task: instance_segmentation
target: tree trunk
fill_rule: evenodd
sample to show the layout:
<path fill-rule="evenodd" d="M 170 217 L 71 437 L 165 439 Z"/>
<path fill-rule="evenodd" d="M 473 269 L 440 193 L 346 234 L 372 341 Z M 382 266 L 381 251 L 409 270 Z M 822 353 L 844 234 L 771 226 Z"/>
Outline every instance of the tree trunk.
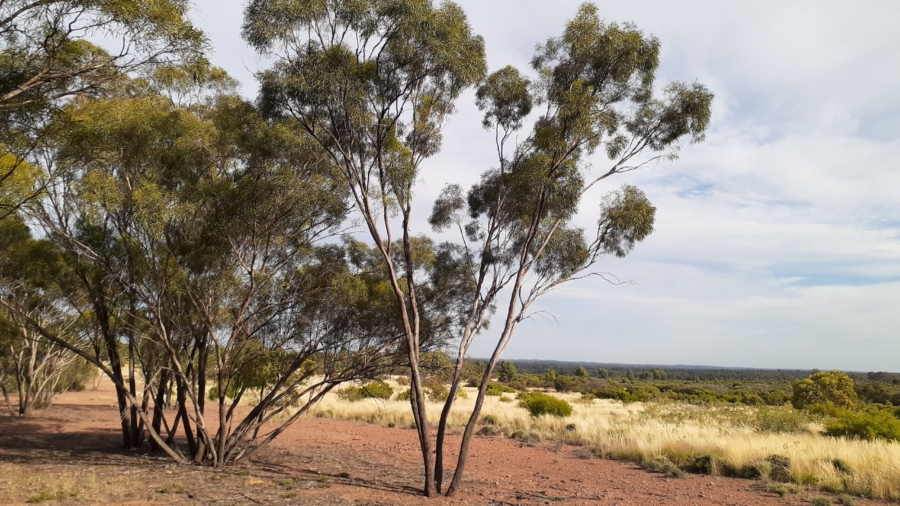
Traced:
<path fill-rule="evenodd" d="M 183 383 L 176 378 L 175 382 L 176 386 L 176 402 L 179 411 L 178 415 L 181 419 L 187 442 L 189 454 L 194 461 L 198 461 L 198 446 L 193 434 L 187 412 L 186 403 L 186 394 Z M 175 427 L 177 431 L 177 423 Z"/>
<path fill-rule="evenodd" d="M 469 446 L 476 425 L 480 415 L 484 400 L 487 387 L 489 385 L 492 372 L 500 356 L 498 347 L 488 364 L 487 368 L 481 382 L 473 411 L 468 421 L 462 437 L 457 464 L 452 481 L 446 492 L 447 497 L 454 495 L 458 489 L 462 481 L 466 465 Z"/>
<path fill-rule="evenodd" d="M 129 380 L 128 385 L 131 396 L 136 399 L 137 398 L 136 381 L 136 375 L 133 331 L 130 327 L 127 333 L 128 345 L 128 364 Z M 132 404 L 130 408 L 130 427 L 132 444 L 136 447 L 142 443 L 143 438 L 138 423 L 138 406 Z M 129 326 L 134 325 L 134 319 L 133 314 L 129 314 Z M 149 399 L 144 399 L 145 404 Z M 134 305 L 132 303 L 132 311 Z"/>
<path fill-rule="evenodd" d="M 152 429 L 161 435 L 161 427 L 164 414 L 164 402 L 165 394 L 168 384 L 169 376 L 171 373 L 167 371 L 163 371 L 161 374 L 154 402 L 154 409 L 152 425 Z M 155 441 L 151 441 L 151 450 L 155 451 L 160 447 Z"/>
<path fill-rule="evenodd" d="M 5 386 L 0 381 L 0 390 L 3 396 L 9 412 L 13 416 L 15 416 L 15 412 L 11 404 L 11 401 L 7 390 Z"/>
<path fill-rule="evenodd" d="M 435 473 L 436 490 L 439 495 L 442 491 L 444 468 L 443 462 L 444 458 L 444 444 L 446 429 L 448 418 L 460 386 L 462 368 L 464 361 L 461 354 L 457 359 L 457 365 L 454 372 L 454 377 L 451 383 L 449 394 L 442 410 L 438 425 L 436 442 Z"/>
<path fill-rule="evenodd" d="M 434 461 L 432 457 L 431 442 L 428 432 L 428 424 L 425 399 L 418 367 L 418 351 L 410 347 L 408 356 L 411 369 L 411 390 L 410 401 L 415 420 L 422 453 L 425 473 L 424 492 L 427 498 L 437 496 L 435 481 L 435 472 Z"/>
<path fill-rule="evenodd" d="M 125 381 L 122 369 L 121 359 L 118 348 L 118 342 L 112 332 L 110 325 L 109 316 L 102 293 L 96 299 L 94 303 L 95 311 L 110 364 L 110 369 L 113 374 L 120 417 L 123 439 L 123 444 L 126 449 L 134 448 L 136 444 L 132 436 L 129 405 L 127 398 L 127 392 L 124 388 Z"/>

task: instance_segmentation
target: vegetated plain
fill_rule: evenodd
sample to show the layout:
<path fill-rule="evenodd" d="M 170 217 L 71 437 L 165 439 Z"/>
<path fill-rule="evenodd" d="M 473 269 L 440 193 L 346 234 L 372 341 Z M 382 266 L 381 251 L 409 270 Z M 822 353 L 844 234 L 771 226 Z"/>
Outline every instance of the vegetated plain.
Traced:
<path fill-rule="evenodd" d="M 785 494 L 796 492 L 796 486 L 854 496 L 900 501 L 900 424 L 894 404 L 900 404 L 900 375 L 881 373 L 847 375 L 839 372 L 739 370 L 587 369 L 574 364 L 561 373 L 551 368 L 538 374 L 541 363 L 519 363 L 520 368 L 534 372 L 519 373 L 513 363 L 501 364 L 498 382 L 490 388 L 479 435 L 509 437 L 525 442 L 556 441 L 578 446 L 582 458 L 607 458 L 636 462 L 649 469 L 677 476 L 685 472 L 747 478 L 771 483 Z M 403 387 L 392 378 L 383 383 L 352 387 L 327 396 L 317 408 L 315 416 L 399 426 L 412 425 Z M 569 404 L 571 412 L 556 416 L 548 410 L 535 412 L 528 400 L 533 391 L 547 392 Z M 471 409 L 470 388 L 464 391 L 450 416 L 450 426 L 463 426 Z M 429 389 L 431 400 L 438 401 L 447 393 L 434 378 Z M 436 402 L 429 406 L 430 416 L 438 417 L 441 405 Z"/>
<path fill-rule="evenodd" d="M 158 452 L 122 451 L 118 438 L 114 389 L 105 378 L 84 390 L 59 394 L 54 405 L 26 417 L 0 416 L 0 503 L 94 504 L 99 503 L 159 504 L 176 502 L 190 504 L 419 504 L 416 432 L 410 429 L 411 415 L 403 398 L 405 378 L 397 376 L 375 384 L 349 385 L 326 399 L 249 463 L 217 469 L 206 466 L 179 466 Z M 805 459 L 794 457 L 794 447 L 777 462 L 768 454 L 752 468 L 770 472 L 753 474 L 754 480 L 730 478 L 725 466 L 682 475 L 670 450 L 688 439 L 697 444 L 695 450 L 716 442 L 731 450 L 731 462 L 753 457 L 752 445 L 767 438 L 774 445 L 798 440 L 794 435 L 760 434 L 747 419 L 755 408 L 721 403 L 694 404 L 664 401 L 629 402 L 607 399 L 584 400 L 579 392 L 552 392 L 548 395 L 569 401 L 573 413 L 563 419 L 549 415 L 533 416 L 518 404 L 511 386 L 498 382 L 491 389 L 478 436 L 473 444 L 470 481 L 457 497 L 433 500 L 439 504 L 544 504 L 549 501 L 571 504 L 650 504 L 665 500 L 667 504 L 807 504 L 815 498 L 834 504 L 872 504 L 876 501 L 821 490 L 825 483 L 789 483 L 782 471 L 801 477 Z M 824 452 L 863 451 L 859 459 L 869 458 L 865 452 L 880 448 L 885 455 L 897 452 L 894 443 L 866 443 L 811 434 L 802 435 L 803 444 L 829 443 Z M 456 445 L 464 410 L 472 401 L 472 388 L 466 388 L 451 421 L 454 428 L 448 444 Z M 874 466 L 850 468 L 857 461 L 844 461 L 844 475 L 864 478 Z M 431 369 L 429 393 L 440 398 L 440 370 Z M 238 409 L 247 410 L 254 400 L 248 397 Z M 429 403 L 430 416 L 436 415 L 438 403 Z M 616 450 L 639 447 L 644 454 Z M 391 399 L 376 399 L 371 394 L 384 396 L 390 388 Z M 528 375 L 517 374 L 516 381 L 528 380 Z"/>

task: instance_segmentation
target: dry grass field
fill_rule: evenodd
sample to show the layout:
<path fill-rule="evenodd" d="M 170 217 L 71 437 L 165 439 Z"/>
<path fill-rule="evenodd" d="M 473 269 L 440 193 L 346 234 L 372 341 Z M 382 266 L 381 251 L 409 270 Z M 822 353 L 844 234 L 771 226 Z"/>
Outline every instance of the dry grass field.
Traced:
<path fill-rule="evenodd" d="M 506 393 L 503 397 L 487 396 L 482 413 L 497 418 L 492 428 L 503 435 L 563 442 L 583 447 L 582 455 L 636 461 L 664 460 L 698 472 L 784 481 L 838 493 L 900 501 L 900 443 L 878 441 L 872 442 L 824 436 L 822 426 L 813 422 L 800 423 L 800 429 L 793 432 L 780 432 L 786 424 L 795 424 L 801 414 L 790 408 L 756 408 L 744 406 L 701 406 L 677 403 L 624 403 L 608 400 L 583 401 L 578 394 L 554 394 L 569 401 L 574 408 L 572 416 L 564 418 L 545 416 L 534 418 L 514 400 L 514 394 Z M 413 421 L 407 401 L 367 399 L 350 403 L 335 394 L 329 394 L 310 416 L 362 421 L 389 426 L 409 426 Z M 449 424 L 457 430 L 465 424 L 474 404 L 474 389 L 466 389 L 467 398 L 457 399 Z M 441 404 L 429 403 L 429 420 L 438 420 Z M 772 456 L 789 458 L 789 466 L 778 469 L 780 461 Z M 389 382 L 397 390 L 404 388 Z"/>

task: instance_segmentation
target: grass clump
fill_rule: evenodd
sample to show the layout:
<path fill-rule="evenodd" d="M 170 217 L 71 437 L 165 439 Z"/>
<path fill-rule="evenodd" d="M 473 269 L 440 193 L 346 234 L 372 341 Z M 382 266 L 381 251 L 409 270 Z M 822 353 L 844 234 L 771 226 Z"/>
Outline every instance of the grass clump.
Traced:
<path fill-rule="evenodd" d="M 519 405 L 527 410 L 534 418 L 543 415 L 549 415 L 557 417 L 567 417 L 572 415 L 572 406 L 566 401 L 550 395 L 541 393 L 522 393 L 518 395 Z"/>
<path fill-rule="evenodd" d="M 684 476 L 684 472 L 675 464 L 665 457 L 658 457 L 651 459 L 643 460 L 640 465 L 648 471 L 661 473 L 671 478 L 680 478 Z"/>
<path fill-rule="evenodd" d="M 498 417 L 494 415 L 488 414 L 489 415 L 484 415 L 480 420 L 482 424 L 487 425 L 496 425 L 500 422 L 499 421 Z"/>
<path fill-rule="evenodd" d="M 796 484 L 790 483 L 783 483 L 773 487 L 772 491 L 782 497 L 789 495 L 797 494 L 800 489 Z"/>
<path fill-rule="evenodd" d="M 833 503 L 829 500 L 823 497 L 818 497 L 814 498 L 812 498 L 808 501 L 814 506 L 831 506 L 832 504 Z"/>
<path fill-rule="evenodd" d="M 180 494 L 187 493 L 187 490 L 182 483 L 173 483 L 157 490 L 158 493 L 165 494 Z"/>
<path fill-rule="evenodd" d="M 855 506 L 855 502 L 853 497 L 848 494 L 840 494 L 837 498 L 837 502 L 842 506 Z"/>
<path fill-rule="evenodd" d="M 511 438 L 519 441 L 523 443 L 533 445 L 541 443 L 542 439 L 540 435 L 535 432 L 526 432 L 522 430 L 518 430 L 513 432 Z"/>
<path fill-rule="evenodd" d="M 40 503 L 46 501 L 58 501 L 62 500 L 66 498 L 66 494 L 62 492 L 51 492 L 47 490 L 43 490 L 28 498 L 26 502 L 34 504 L 35 503 Z"/>
<path fill-rule="evenodd" d="M 485 425 L 478 430 L 476 434 L 482 436 L 488 437 L 493 436 L 500 434 L 500 432 L 495 426 L 491 425 Z"/>

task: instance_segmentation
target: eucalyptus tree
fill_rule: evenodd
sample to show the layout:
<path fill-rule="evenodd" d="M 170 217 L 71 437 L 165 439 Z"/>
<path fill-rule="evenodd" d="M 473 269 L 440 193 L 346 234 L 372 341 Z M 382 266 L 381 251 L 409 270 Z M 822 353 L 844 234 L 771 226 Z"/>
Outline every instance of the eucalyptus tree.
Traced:
<path fill-rule="evenodd" d="M 398 326 L 395 319 L 372 320 L 372 311 L 360 311 L 365 287 L 353 280 L 357 269 L 340 248 L 322 246 L 323 240 L 340 233 L 347 207 L 348 192 L 335 173 L 334 163 L 292 120 L 266 121 L 252 105 L 228 93 L 232 81 L 216 69 L 207 69 L 204 90 L 183 69 L 162 68 L 148 81 L 130 81 L 115 98 L 81 101 L 66 108 L 56 127 L 55 161 L 65 176 L 28 209 L 47 234 L 71 259 L 73 271 L 89 270 L 94 276 L 79 275 L 69 304 L 75 312 L 90 316 L 104 347 L 94 345 L 87 333 L 80 342 L 67 341 L 32 319 L 28 322 L 45 337 L 98 364 L 117 386 L 127 444 L 136 445 L 149 433 L 153 444 L 179 461 L 192 460 L 217 466 L 245 458 L 264 447 L 342 381 L 375 377 L 396 364 Z M 126 383 L 121 364 L 105 366 L 102 359 L 117 352 L 121 342 L 127 347 L 130 382 Z M 162 408 L 168 384 L 176 388 L 176 419 L 169 423 Z M 144 390 L 135 389 L 135 363 L 144 364 Z M 174 433 L 183 430 L 187 455 L 174 443 Z M 250 395 L 254 406 L 248 413 L 236 407 Z M 206 410 L 206 400 L 215 402 L 215 410 Z"/>
<path fill-rule="evenodd" d="M 653 231 L 655 209 L 640 189 L 626 185 L 605 195 L 589 232 L 573 224 L 584 197 L 607 178 L 676 157 L 682 141 L 701 142 L 708 125 L 713 94 L 702 85 L 673 82 L 657 92 L 654 87 L 660 47 L 658 40 L 630 24 L 619 25 L 602 21 L 595 6 L 585 3 L 560 35 L 537 47 L 531 66 L 538 76 L 534 82 L 510 66 L 491 74 L 477 89 L 477 104 L 485 113 L 483 126 L 496 132 L 498 167 L 486 171 L 465 195 L 459 185 L 448 186 L 435 204 L 430 220 L 436 231 L 454 226 L 460 233 L 461 253 L 475 290 L 460 340 L 454 381 L 438 427 L 437 476 L 442 476 L 444 432 L 467 352 L 484 319 L 504 288 L 508 291 L 497 342 L 480 383 L 475 405 L 463 434 L 455 474 L 446 494 L 451 495 L 459 488 L 464 472 L 468 448 L 492 374 L 520 323 L 530 316 L 529 310 L 538 299 L 564 283 L 592 276 L 605 276 L 596 269 L 604 257 L 624 257 Z M 520 141 L 513 142 L 535 104 L 542 108 L 529 134 Z M 608 164 L 596 174 L 589 171 L 593 154 L 604 154 Z"/>
<path fill-rule="evenodd" d="M 188 19 L 189 2 L 182 0 L 6 0 L 0 3 L 0 218 L 15 210 L 25 202 L 37 196 L 43 188 L 40 184 L 23 186 L 23 182 L 40 183 L 28 174 L 40 163 L 45 128 L 53 110 L 68 98 L 100 95 L 126 75 L 144 71 L 162 63 L 203 64 L 205 37 Z M 16 190 L 16 198 L 3 199 L 4 193 L 11 187 Z"/>
<path fill-rule="evenodd" d="M 462 9 L 451 1 L 435 6 L 431 0 L 251 0 L 246 7 L 243 35 L 255 49 L 278 58 L 273 68 L 261 74 L 261 108 L 272 117 L 290 118 L 323 149 L 343 178 L 354 205 L 383 262 L 385 279 L 389 281 L 404 334 L 411 385 L 410 399 L 424 464 L 424 494 L 435 496 L 434 463 L 422 383 L 418 368 L 422 337 L 422 317 L 414 254 L 414 236 L 410 229 L 414 189 L 423 162 L 440 151 L 442 129 L 461 93 L 484 77 L 486 70 L 483 39 L 473 35 Z"/>
<path fill-rule="evenodd" d="M 29 230 L 18 214 L 0 222 L 0 292 L 14 304 L 16 311 L 0 309 L 0 383 L 9 407 L 7 388 L 14 385 L 18 395 L 18 416 L 29 416 L 34 409 L 48 408 L 56 394 L 71 387 L 73 383 L 86 380 L 80 359 L 59 346 L 41 339 L 20 315 L 24 315 L 61 335 L 72 334 L 81 322 L 79 318 L 59 309 L 59 295 L 52 281 L 61 262 L 58 255 L 50 242 L 32 238 Z"/>

